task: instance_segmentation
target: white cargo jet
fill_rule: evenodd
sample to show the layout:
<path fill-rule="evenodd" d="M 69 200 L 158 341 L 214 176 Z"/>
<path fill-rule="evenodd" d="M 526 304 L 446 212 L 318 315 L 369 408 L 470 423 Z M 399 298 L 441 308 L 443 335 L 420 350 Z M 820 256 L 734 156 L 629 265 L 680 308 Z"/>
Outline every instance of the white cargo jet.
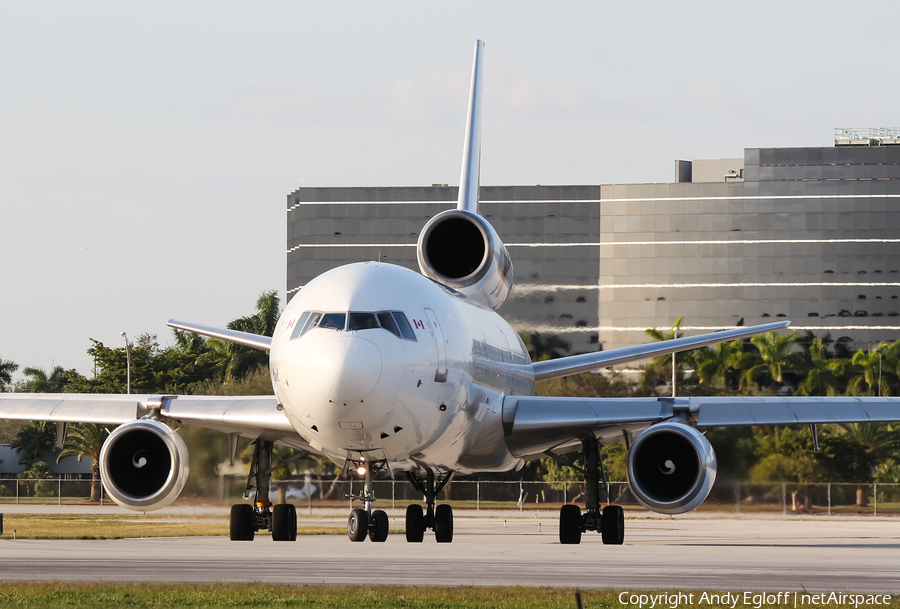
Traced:
<path fill-rule="evenodd" d="M 110 496 L 121 505 L 143 512 L 164 507 L 178 496 L 188 475 L 186 447 L 174 429 L 188 423 L 230 434 L 232 462 L 239 436 L 253 439 L 255 447 L 246 496 L 254 495 L 254 502 L 232 506 L 230 532 L 232 540 L 253 540 L 255 531 L 268 529 L 276 542 L 296 539 L 296 508 L 269 501 L 272 445 L 280 444 L 326 456 L 366 483 L 357 498 L 365 507 L 351 510 L 347 532 L 352 541 L 385 541 L 389 522 L 383 510 L 373 510 L 372 478 L 377 472 L 404 473 L 425 500 L 407 507 L 405 527 L 408 542 L 420 542 L 429 528 L 439 543 L 453 541 L 453 520 L 451 506 L 437 503 L 438 495 L 455 473 L 498 472 L 520 467 L 529 459 L 560 456 L 581 449 L 586 487 L 586 511 L 572 504 L 561 507 L 559 534 L 561 543 L 579 543 L 585 531 L 600 531 L 604 543 L 621 544 L 625 536 L 622 507 L 600 507 L 600 444 L 624 439 L 628 446 L 627 473 L 632 494 L 650 511 L 676 515 L 696 508 L 707 497 L 716 477 L 715 451 L 697 428 L 711 426 L 808 424 L 815 439 L 817 424 L 900 420 L 900 400 L 888 398 L 644 398 L 622 399 L 533 397 L 534 383 L 785 328 L 783 322 L 533 363 L 516 331 L 495 312 L 513 288 L 512 260 L 494 229 L 478 212 L 483 42 L 476 42 L 457 209 L 435 215 L 421 230 L 417 245 L 420 273 L 378 262 L 349 264 L 332 270 L 309 282 L 288 304 L 271 338 L 172 320 L 170 326 L 268 351 L 275 396 L 233 397 L 150 395 L 0 394 L 0 418 L 57 421 L 60 443 L 69 422 L 116 424 L 100 455 L 101 477 Z"/>

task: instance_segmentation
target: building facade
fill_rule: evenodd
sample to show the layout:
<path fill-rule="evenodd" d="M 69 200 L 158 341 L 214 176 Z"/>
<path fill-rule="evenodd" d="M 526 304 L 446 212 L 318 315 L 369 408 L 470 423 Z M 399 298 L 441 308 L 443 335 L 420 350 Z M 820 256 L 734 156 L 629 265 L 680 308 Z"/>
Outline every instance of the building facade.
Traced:
<path fill-rule="evenodd" d="M 563 355 L 648 342 L 644 329 L 669 327 L 684 314 L 683 331 L 693 333 L 790 318 L 794 328 L 844 341 L 850 349 L 867 348 L 879 341 L 900 339 L 900 144 L 900 140 L 836 139 L 835 147 L 746 149 L 743 158 L 677 162 L 675 183 L 580 186 L 481 186 L 481 212 L 494 226 L 513 258 L 516 287 L 499 311 L 518 331 L 564 342 Z M 381 260 L 417 269 L 415 242 L 429 217 L 455 206 L 458 188 L 441 185 L 430 187 L 344 188 L 302 188 L 288 195 L 287 289 L 289 298 L 310 279 L 333 267 L 355 261 Z"/>

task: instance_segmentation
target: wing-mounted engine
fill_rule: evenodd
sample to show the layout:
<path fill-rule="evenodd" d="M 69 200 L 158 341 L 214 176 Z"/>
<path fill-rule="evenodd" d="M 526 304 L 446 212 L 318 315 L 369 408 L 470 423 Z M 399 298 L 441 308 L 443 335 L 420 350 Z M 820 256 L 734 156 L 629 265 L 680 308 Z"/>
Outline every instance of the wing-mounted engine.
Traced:
<path fill-rule="evenodd" d="M 428 277 L 460 292 L 493 309 L 499 308 L 508 296 L 513 284 L 513 271 L 511 259 L 505 247 L 491 225 L 479 215 L 465 210 L 456 209 L 445 211 L 433 217 L 423 228 L 418 241 L 418 261 L 421 272 Z"/>
<path fill-rule="evenodd" d="M 188 451 L 184 442 L 178 434 L 161 422 L 147 419 L 140 419 L 122 425 L 115 429 L 104 444 L 100 456 L 100 472 L 106 491 L 115 502 L 126 508 L 142 511 L 152 511 L 167 506 L 181 493 L 188 476 Z"/>
<path fill-rule="evenodd" d="M 667 514 L 680 514 L 695 509 L 706 499 L 714 483 L 716 475 L 716 459 L 714 451 L 707 439 L 693 427 L 677 422 L 666 422 L 651 426 L 633 442 L 627 457 L 627 476 L 632 493 L 643 506 L 655 512 Z"/>

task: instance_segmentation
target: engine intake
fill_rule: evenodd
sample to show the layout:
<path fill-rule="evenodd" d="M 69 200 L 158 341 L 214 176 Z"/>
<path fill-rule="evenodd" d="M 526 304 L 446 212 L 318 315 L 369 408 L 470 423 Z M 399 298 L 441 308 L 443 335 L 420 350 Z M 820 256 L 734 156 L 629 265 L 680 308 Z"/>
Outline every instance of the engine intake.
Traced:
<path fill-rule="evenodd" d="M 693 427 L 681 423 L 667 422 L 654 425 L 638 436 L 629 450 L 626 463 L 628 480 L 632 493 L 641 504 L 652 511 L 667 514 L 680 514 L 695 509 L 706 499 L 715 481 L 716 473 L 716 459 L 714 451 L 707 439 Z"/>
<path fill-rule="evenodd" d="M 180 436 L 163 423 L 147 419 L 141 419 L 121 425 L 112 432 L 102 447 L 100 457 L 100 474 L 107 492 L 116 503 L 131 510 L 152 511 L 167 506 L 181 493 L 188 476 L 188 450 Z"/>
<path fill-rule="evenodd" d="M 505 247 L 491 225 L 481 216 L 465 210 L 447 210 L 433 217 L 424 227 L 418 241 L 418 261 L 421 272 L 428 277 L 475 299 L 493 309 L 497 309 L 506 299 L 512 286 L 513 272 L 511 260 Z"/>

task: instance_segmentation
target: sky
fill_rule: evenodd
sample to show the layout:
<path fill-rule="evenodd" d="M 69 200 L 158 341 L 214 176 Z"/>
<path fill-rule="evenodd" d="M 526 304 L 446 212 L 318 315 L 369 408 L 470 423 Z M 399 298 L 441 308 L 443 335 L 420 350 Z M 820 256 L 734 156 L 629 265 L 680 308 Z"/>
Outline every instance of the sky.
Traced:
<path fill-rule="evenodd" d="M 900 21 L 900 2 L 818 0 L 575 2 L 502 1 L 478 2 L 217 2 L 0 2 L 0 358 L 27 367 L 61 366 L 91 374 L 90 337 L 115 348 L 143 333 L 157 334 L 162 345 L 173 342 L 165 321 L 174 318 L 220 326 L 252 312 L 259 293 L 276 288 L 284 298 L 286 267 L 286 196 L 300 186 L 394 186 L 458 184 L 474 41 L 485 40 L 482 185 L 647 183 L 674 181 L 674 160 L 742 157 L 744 147 L 831 146 L 835 127 L 897 127 L 900 90 L 891 25 Z"/>

